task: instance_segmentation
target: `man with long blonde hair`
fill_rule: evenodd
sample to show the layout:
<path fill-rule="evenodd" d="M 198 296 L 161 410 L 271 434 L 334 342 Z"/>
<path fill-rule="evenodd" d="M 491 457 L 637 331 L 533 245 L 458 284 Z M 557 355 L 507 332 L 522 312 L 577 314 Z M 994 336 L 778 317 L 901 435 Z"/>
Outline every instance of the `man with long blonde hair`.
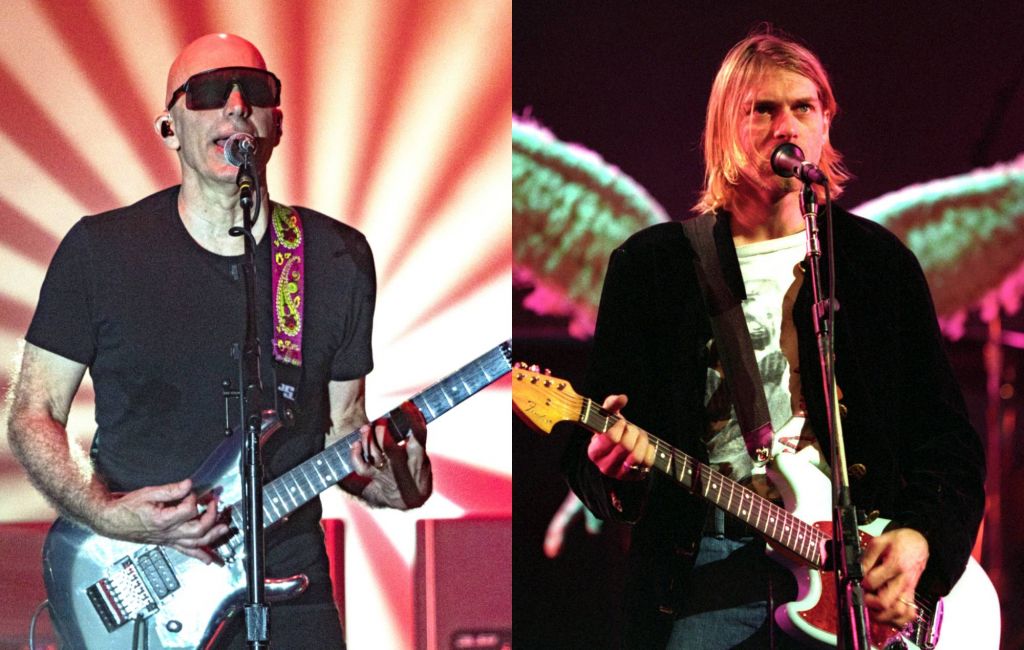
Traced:
<path fill-rule="evenodd" d="M 777 502 L 787 490 L 809 489 L 804 485 L 777 485 L 761 458 L 753 458 L 739 424 L 695 267 L 695 251 L 679 223 L 666 223 L 636 233 L 612 253 L 601 302 L 586 393 L 607 398 L 603 407 L 625 416 L 604 435 L 576 435 L 566 455 L 569 483 L 596 515 L 634 524 L 627 584 L 627 623 L 623 638 L 626 647 L 686 649 L 791 647 L 799 635 L 773 621 L 775 608 L 798 597 L 794 576 L 765 555 L 765 541 L 746 523 L 706 504 L 713 478 L 691 478 L 694 495 L 650 467 L 662 449 L 653 449 L 645 429 L 761 498 Z M 866 545 L 862 563 L 867 606 L 872 622 L 899 629 L 919 616 L 914 592 L 945 595 L 964 571 L 984 508 L 984 456 L 944 352 L 926 282 L 914 255 L 886 230 L 835 206 L 831 227 L 822 220 L 822 242 L 832 229 L 839 308 L 835 326 L 837 370 L 854 504 L 867 512 L 876 511 L 893 523 Z M 799 179 L 779 176 L 772 170 L 771 155 L 782 144 L 795 145 L 826 177 L 834 199 L 850 177 L 829 137 L 838 108 L 826 71 L 814 53 L 788 37 L 762 29 L 736 44 L 726 55 L 711 88 L 704 139 L 706 182 L 694 212 L 713 217 L 719 237 L 718 266 L 727 284 L 742 287 L 742 308 L 774 431 L 769 456 L 799 459 L 828 477 L 829 440 L 813 323 L 810 281 L 804 281 L 806 240 Z"/>

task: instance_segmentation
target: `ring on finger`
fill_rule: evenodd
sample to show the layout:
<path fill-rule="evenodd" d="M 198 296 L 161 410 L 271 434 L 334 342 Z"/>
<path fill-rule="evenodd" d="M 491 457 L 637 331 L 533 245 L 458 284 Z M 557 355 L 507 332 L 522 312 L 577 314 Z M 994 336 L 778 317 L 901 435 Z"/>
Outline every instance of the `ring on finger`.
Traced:
<path fill-rule="evenodd" d="M 650 472 L 650 468 L 645 465 L 639 464 L 634 464 L 623 461 L 623 467 L 626 471 L 640 474 L 645 475 Z"/>

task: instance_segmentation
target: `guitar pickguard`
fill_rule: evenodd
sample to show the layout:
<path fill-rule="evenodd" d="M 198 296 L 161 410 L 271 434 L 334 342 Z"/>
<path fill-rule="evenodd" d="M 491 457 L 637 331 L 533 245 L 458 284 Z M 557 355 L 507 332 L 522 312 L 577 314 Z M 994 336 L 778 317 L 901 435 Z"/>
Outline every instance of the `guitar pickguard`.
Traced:
<path fill-rule="evenodd" d="M 972 558 L 952 592 L 934 605 L 933 615 L 903 630 L 872 623 L 869 632 L 873 648 L 880 649 L 896 639 L 902 640 L 907 648 L 921 650 L 958 650 L 969 640 L 971 647 L 996 649 L 999 645 L 999 603 L 995 591 L 980 565 Z M 813 645 L 828 647 L 836 647 L 837 601 L 834 572 L 819 571 L 803 562 L 797 562 L 769 545 L 768 555 L 791 569 L 797 584 L 797 599 L 775 609 L 775 621 L 789 634 Z M 810 522 L 831 536 L 831 480 L 815 467 L 797 454 L 779 454 L 768 468 L 769 475 L 782 493 L 786 509 L 803 521 Z M 862 544 L 883 533 L 890 520 L 881 517 L 859 527 Z"/>

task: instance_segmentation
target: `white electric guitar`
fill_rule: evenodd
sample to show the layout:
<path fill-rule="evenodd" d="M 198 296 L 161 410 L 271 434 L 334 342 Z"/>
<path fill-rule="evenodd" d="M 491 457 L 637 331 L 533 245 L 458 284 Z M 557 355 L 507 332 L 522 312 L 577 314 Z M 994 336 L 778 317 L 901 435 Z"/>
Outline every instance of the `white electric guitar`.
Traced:
<path fill-rule="evenodd" d="M 647 433 L 652 447 L 646 463 L 757 530 L 769 543 L 769 555 L 792 570 L 798 586 L 797 599 L 777 608 L 774 619 L 790 635 L 810 645 L 837 645 L 837 606 L 834 573 L 823 570 L 826 549 L 832 539 L 830 478 L 800 454 L 779 453 L 768 466 L 768 474 L 783 496 L 784 508 Z M 918 618 L 903 629 L 871 622 L 868 630 L 872 649 L 909 648 L 920 650 L 998 650 L 1001 621 L 997 594 L 983 569 L 971 558 L 965 572 L 949 594 L 936 602 L 917 596 Z M 591 400 L 575 393 L 568 382 L 540 373 L 538 368 L 517 366 L 512 373 L 513 411 L 539 432 L 549 433 L 556 423 L 569 420 L 597 433 L 605 433 L 619 418 Z M 883 532 L 889 520 L 879 518 L 859 528 L 862 545 Z"/>

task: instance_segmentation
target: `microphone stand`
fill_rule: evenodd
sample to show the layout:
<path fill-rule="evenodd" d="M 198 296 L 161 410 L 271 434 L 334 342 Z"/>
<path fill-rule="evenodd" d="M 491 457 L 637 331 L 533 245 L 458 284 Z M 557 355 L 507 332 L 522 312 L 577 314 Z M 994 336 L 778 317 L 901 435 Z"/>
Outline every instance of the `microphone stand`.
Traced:
<path fill-rule="evenodd" d="M 870 646 L 862 583 L 863 575 L 860 562 L 862 553 L 856 512 L 851 500 L 835 377 L 834 358 L 834 312 L 836 307 L 834 295 L 822 296 L 820 265 L 821 250 L 818 236 L 817 213 L 818 206 L 812 184 L 805 180 L 801 196 L 801 208 L 804 216 L 807 241 L 807 258 L 813 298 L 813 319 L 824 386 L 825 404 L 832 453 L 831 458 L 833 493 L 833 541 L 829 552 L 835 573 L 837 601 L 837 647 L 849 650 L 868 650 Z M 829 189 L 826 185 L 830 272 L 829 277 L 830 287 L 834 285 L 834 258 Z"/>
<path fill-rule="evenodd" d="M 260 354 L 256 328 L 255 267 L 255 240 L 251 230 L 259 214 L 261 195 L 257 172 L 254 168 L 251 151 L 244 151 L 236 180 L 240 193 L 240 204 L 243 210 L 243 227 L 231 227 L 229 234 L 243 237 L 245 244 L 245 255 L 241 267 L 246 299 L 245 338 L 240 351 L 235 348 L 239 364 L 239 404 L 244 439 L 241 466 L 244 518 L 244 543 L 246 551 L 247 599 L 244 609 L 248 648 L 269 648 L 269 608 L 266 602 L 264 584 L 265 572 L 263 498 L 263 466 L 259 443 L 262 423 L 261 411 L 263 388 L 260 373 Z"/>

